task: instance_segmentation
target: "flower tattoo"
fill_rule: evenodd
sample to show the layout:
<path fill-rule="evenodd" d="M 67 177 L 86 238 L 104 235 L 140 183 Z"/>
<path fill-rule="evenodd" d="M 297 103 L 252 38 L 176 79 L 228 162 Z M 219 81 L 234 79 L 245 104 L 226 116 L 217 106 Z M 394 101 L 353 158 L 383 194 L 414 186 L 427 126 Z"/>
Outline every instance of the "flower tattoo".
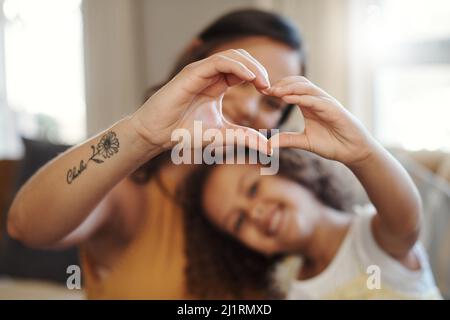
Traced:
<path fill-rule="evenodd" d="M 89 162 L 92 161 L 99 164 L 105 162 L 103 161 L 111 157 L 115 154 L 119 152 L 119 148 L 120 144 L 115 132 L 110 131 L 101 137 L 100 143 L 98 142 L 97 146 L 91 145 L 92 155 L 87 161 L 81 160 L 78 168 L 74 167 L 68 170 L 66 177 L 67 184 L 70 184 L 86 169 Z M 100 155 L 103 159 L 99 159 Z"/>
<path fill-rule="evenodd" d="M 118 152 L 119 146 L 119 142 L 114 132 L 108 132 L 107 134 L 103 136 L 101 140 L 98 144 L 97 147 L 97 152 L 101 154 L 104 159 L 109 158 Z"/>

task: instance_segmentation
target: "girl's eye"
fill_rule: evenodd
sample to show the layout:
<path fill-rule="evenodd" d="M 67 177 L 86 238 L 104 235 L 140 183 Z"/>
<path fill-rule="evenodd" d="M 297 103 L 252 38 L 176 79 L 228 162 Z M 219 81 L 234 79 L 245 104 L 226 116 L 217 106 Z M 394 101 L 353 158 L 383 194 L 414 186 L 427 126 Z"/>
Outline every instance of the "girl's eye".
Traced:
<path fill-rule="evenodd" d="M 242 225 L 245 220 L 245 214 L 241 211 L 240 213 L 239 211 L 238 217 L 235 222 L 233 228 L 233 229 L 235 233 L 239 232 L 240 229 Z"/>
<path fill-rule="evenodd" d="M 259 187 L 258 181 L 255 181 L 250 187 L 248 191 L 248 196 L 251 198 L 255 196 L 258 190 L 258 185 Z"/>

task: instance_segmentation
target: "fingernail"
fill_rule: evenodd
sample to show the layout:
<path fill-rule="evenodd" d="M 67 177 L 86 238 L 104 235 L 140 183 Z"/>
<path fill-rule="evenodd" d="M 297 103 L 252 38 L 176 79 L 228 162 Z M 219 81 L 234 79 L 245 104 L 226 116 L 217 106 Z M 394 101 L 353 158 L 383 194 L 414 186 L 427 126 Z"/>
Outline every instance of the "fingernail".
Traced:
<path fill-rule="evenodd" d="M 247 72 L 250 78 L 253 80 L 256 78 L 256 75 L 252 72 L 249 70 L 247 70 Z"/>
<path fill-rule="evenodd" d="M 263 89 L 261 92 L 265 94 L 270 94 L 271 90 L 271 87 L 268 87 L 270 88 Z"/>

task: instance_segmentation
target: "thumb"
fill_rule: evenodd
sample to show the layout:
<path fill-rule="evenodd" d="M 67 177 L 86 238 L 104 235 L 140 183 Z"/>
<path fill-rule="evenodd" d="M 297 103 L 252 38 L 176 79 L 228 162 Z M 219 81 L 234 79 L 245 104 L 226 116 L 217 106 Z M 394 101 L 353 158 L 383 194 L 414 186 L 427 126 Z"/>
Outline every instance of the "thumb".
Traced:
<path fill-rule="evenodd" d="M 272 149 L 270 145 L 269 140 L 263 134 L 256 130 L 248 127 L 233 124 L 225 120 L 225 125 L 222 130 L 224 135 L 228 138 L 233 137 L 232 141 L 228 141 L 231 139 L 225 139 L 225 144 L 235 144 L 239 146 L 244 146 L 258 151 L 268 155 L 272 155 Z"/>
<path fill-rule="evenodd" d="M 292 132 L 281 132 L 271 137 L 269 141 L 272 148 L 277 148 L 292 147 L 306 150 L 310 151 L 310 144 L 308 139 L 304 133 Z"/>

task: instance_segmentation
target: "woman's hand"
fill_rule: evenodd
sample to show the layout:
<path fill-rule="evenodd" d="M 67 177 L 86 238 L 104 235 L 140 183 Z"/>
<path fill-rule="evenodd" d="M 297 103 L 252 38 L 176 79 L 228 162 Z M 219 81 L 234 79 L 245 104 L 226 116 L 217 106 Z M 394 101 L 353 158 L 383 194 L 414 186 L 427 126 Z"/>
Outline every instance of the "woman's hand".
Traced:
<path fill-rule="evenodd" d="M 268 94 L 278 97 L 290 104 L 295 104 L 299 106 L 305 119 L 305 127 L 304 132 L 283 132 L 274 136 L 270 140 L 272 147 L 297 147 L 312 152 L 329 159 L 336 160 L 348 165 L 357 163 L 368 158 L 372 153 L 375 142 L 359 121 L 334 98 L 312 83 L 308 79 L 298 76 L 283 78 L 267 90 Z"/>
<path fill-rule="evenodd" d="M 379 246 L 392 256 L 408 267 L 418 267 L 412 249 L 418 238 L 421 224 L 421 203 L 420 196 L 414 184 L 405 169 L 379 144 L 373 139 L 359 121 L 335 99 L 303 77 L 290 77 L 281 80 L 267 90 L 268 94 L 282 98 L 286 103 L 297 104 L 300 108 L 305 119 L 305 128 L 303 133 L 281 133 L 271 138 L 270 142 L 272 147 L 295 147 L 307 150 L 329 159 L 340 161 L 349 167 L 362 184 L 377 212 L 374 221 L 374 235 Z"/>
<path fill-rule="evenodd" d="M 253 129 L 232 124 L 224 119 L 222 112 L 222 98 L 229 87 L 246 82 L 252 82 L 258 91 L 263 91 L 270 86 L 267 72 L 264 67 L 244 50 L 238 49 L 221 52 L 187 66 L 174 78 L 151 97 L 131 118 L 134 127 L 139 134 L 150 146 L 165 150 L 170 149 L 176 142 L 171 141 L 171 133 L 177 129 L 187 129 L 193 137 L 194 121 L 201 121 L 203 130 L 212 128 L 220 130 L 223 135 L 226 128 L 243 129 L 246 135 L 256 138 L 260 151 L 267 147 L 267 139 L 260 133 Z"/>

